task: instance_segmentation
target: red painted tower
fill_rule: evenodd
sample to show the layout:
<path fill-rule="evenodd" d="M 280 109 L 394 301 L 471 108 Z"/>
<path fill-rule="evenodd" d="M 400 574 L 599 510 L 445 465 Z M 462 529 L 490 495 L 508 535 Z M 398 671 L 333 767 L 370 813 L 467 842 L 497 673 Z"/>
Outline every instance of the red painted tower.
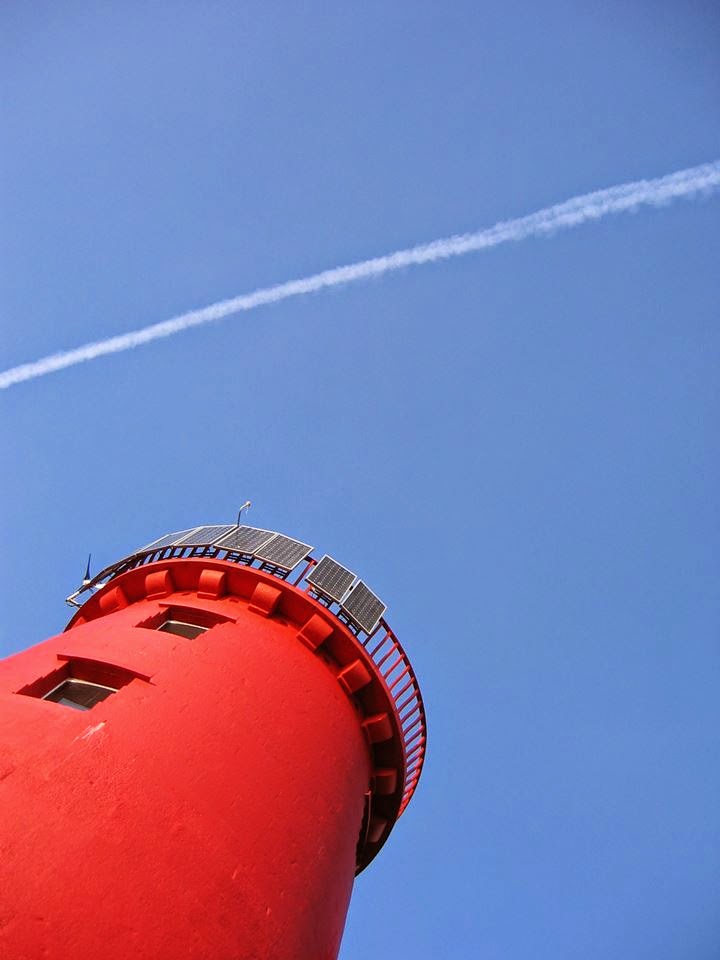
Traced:
<path fill-rule="evenodd" d="M 327 556 L 316 562 L 308 545 L 276 533 L 245 526 L 215 525 L 169 534 L 103 571 L 69 600 L 88 595 L 63 633 L 0 663 L 0 956 L 5 960 L 131 960 L 333 960 L 337 955 L 354 875 L 376 855 L 413 793 L 422 769 L 426 738 L 424 708 L 412 666 L 383 617 L 385 606 L 353 573 Z"/>

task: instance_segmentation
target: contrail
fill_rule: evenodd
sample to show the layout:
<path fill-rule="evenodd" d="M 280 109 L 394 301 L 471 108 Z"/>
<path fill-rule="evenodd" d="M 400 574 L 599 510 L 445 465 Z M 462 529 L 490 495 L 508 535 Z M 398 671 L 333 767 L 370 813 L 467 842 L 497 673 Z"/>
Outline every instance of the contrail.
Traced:
<path fill-rule="evenodd" d="M 535 236 L 541 236 L 645 205 L 661 205 L 676 198 L 713 190 L 720 186 L 720 160 L 679 171 L 659 178 L 631 182 L 579 196 L 523 217 L 502 221 L 491 227 L 476 232 L 448 237 L 381 256 L 326 270 L 307 277 L 264 288 L 210 305 L 139 329 L 63 351 L 0 372 L 0 390 L 105 355 L 125 351 L 181 331 L 264 305 L 381 275 L 408 267 L 450 258 Z"/>

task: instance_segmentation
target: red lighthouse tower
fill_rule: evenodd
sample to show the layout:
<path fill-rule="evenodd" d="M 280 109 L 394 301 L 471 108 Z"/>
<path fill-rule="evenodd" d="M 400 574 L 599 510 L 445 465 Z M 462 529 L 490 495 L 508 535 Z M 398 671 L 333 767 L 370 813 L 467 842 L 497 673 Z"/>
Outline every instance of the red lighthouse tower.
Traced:
<path fill-rule="evenodd" d="M 334 960 L 337 955 L 354 876 L 376 855 L 413 793 L 422 769 L 426 738 L 424 708 L 412 666 L 384 617 L 385 605 L 354 573 L 326 555 L 316 561 L 309 545 L 277 533 L 239 525 L 213 525 L 170 534 L 110 566 L 69 599 L 80 607 L 63 633 L 0 663 L 0 956 L 5 960 L 130 960 Z"/>

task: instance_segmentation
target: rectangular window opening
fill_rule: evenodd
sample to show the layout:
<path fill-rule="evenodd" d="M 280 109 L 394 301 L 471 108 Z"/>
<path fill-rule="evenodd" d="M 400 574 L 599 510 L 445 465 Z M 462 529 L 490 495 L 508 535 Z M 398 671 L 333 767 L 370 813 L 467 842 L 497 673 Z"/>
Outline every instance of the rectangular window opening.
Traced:
<path fill-rule="evenodd" d="M 224 623 L 233 622 L 230 617 L 208 610 L 185 606 L 160 604 L 163 608 L 160 613 L 156 613 L 136 624 L 137 627 L 174 634 L 187 639 L 194 639 L 214 627 Z"/>
<path fill-rule="evenodd" d="M 89 710 L 98 703 L 117 692 L 117 688 L 93 683 L 88 681 L 71 678 L 65 680 L 45 695 L 42 699 L 52 701 L 78 710 L 85 711 Z"/>
<path fill-rule="evenodd" d="M 174 634 L 189 639 L 193 639 L 207 631 L 210 627 L 179 620 L 168 618 L 157 627 L 158 630 Z"/>
<path fill-rule="evenodd" d="M 120 665 L 82 658 L 73 658 L 58 654 L 61 665 L 15 691 L 17 694 L 60 704 L 64 706 L 83 711 L 91 709 L 135 680 L 149 682 L 150 678 Z"/>

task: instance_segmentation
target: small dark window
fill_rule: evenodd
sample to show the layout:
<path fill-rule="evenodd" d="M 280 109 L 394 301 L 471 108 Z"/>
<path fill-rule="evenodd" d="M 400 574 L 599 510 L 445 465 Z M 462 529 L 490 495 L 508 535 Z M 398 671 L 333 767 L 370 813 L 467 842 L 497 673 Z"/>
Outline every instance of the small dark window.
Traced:
<path fill-rule="evenodd" d="M 136 624 L 139 628 L 155 630 L 174 634 L 187 639 L 193 639 L 213 628 L 224 623 L 233 622 L 231 618 L 205 609 L 188 606 L 171 606 L 162 604 L 164 609 Z"/>
<path fill-rule="evenodd" d="M 117 692 L 117 688 L 101 685 L 78 679 L 66 679 L 42 698 L 76 709 L 85 711 L 90 709 L 98 703 Z"/>
<path fill-rule="evenodd" d="M 68 658 L 58 654 L 60 663 L 56 668 L 14 691 L 20 695 L 50 701 L 82 711 L 89 710 L 135 680 L 150 682 L 150 677 L 118 665 L 84 658 Z"/>
<path fill-rule="evenodd" d="M 167 619 L 157 627 L 158 630 L 175 634 L 188 639 L 193 639 L 208 630 L 209 628 L 205 626 L 175 619 Z"/>

